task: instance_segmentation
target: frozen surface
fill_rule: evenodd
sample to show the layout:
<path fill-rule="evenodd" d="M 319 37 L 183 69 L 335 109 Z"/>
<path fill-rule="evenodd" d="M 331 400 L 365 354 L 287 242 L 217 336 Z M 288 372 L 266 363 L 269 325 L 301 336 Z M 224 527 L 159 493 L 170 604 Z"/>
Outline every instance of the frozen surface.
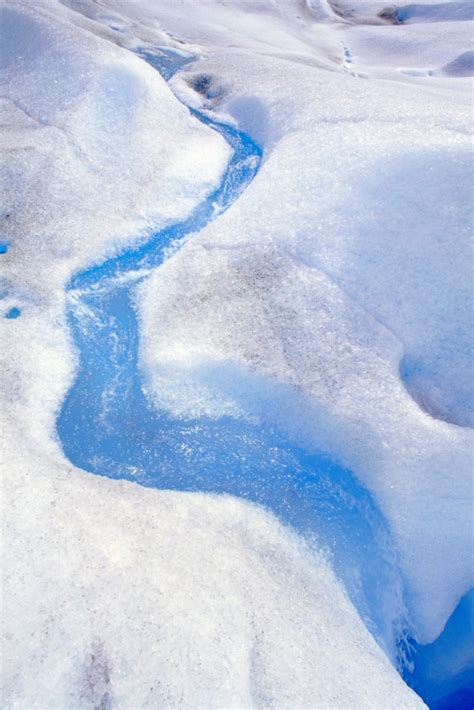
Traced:
<path fill-rule="evenodd" d="M 440 635 L 450 615 L 471 586 L 472 442 L 470 238 L 472 168 L 469 161 L 471 28 L 468 3 L 400 5 L 394 14 L 381 2 L 194 2 L 34 0 L 4 6 L 5 152 L 0 258 L 7 271 L 2 286 L 2 367 L 6 441 L 4 504 L 5 640 L 4 704 L 8 707 L 299 707 L 416 708 L 423 703 L 407 688 L 363 624 L 317 537 L 308 546 L 261 508 L 232 498 L 151 490 L 130 483 L 93 477 L 67 464 L 55 437 L 55 419 L 80 363 L 66 326 L 63 287 L 72 274 L 188 216 L 219 184 L 231 152 L 222 138 L 190 115 L 155 71 L 125 49 L 149 57 L 159 46 L 198 59 L 171 78 L 170 87 L 184 103 L 236 124 L 262 146 L 265 158 L 259 174 L 232 208 L 171 256 L 136 290 L 133 305 L 141 318 L 140 359 L 149 404 L 179 422 L 204 417 L 211 427 L 226 417 L 240 431 L 260 429 L 329 464 L 329 474 L 349 470 L 387 528 L 400 584 L 405 587 L 410 632 L 424 647 L 417 686 L 426 698 L 452 689 L 470 663 L 470 637 L 456 620 Z M 435 691 L 425 667 L 435 659 L 439 672 Z M 122 437 L 131 439 L 124 409 Z"/>

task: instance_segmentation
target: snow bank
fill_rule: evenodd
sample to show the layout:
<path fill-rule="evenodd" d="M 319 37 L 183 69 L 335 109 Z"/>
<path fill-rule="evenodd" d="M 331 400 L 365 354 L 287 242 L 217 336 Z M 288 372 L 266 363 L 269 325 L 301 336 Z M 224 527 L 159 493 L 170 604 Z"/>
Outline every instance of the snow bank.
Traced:
<path fill-rule="evenodd" d="M 464 79 L 437 76 L 415 77 L 400 71 L 393 41 L 395 31 L 411 54 L 406 64 L 414 66 L 417 41 L 423 52 L 424 36 L 411 27 L 374 24 L 362 27 L 340 23 L 333 27 L 306 22 L 296 48 L 294 36 L 301 18 L 270 15 L 271 23 L 278 22 L 278 41 L 267 30 L 267 15 L 252 14 L 252 28 L 261 22 L 259 46 L 253 32 L 247 43 L 246 16 L 219 8 L 226 23 L 218 42 L 215 28 L 192 2 L 187 4 L 186 18 L 176 15 L 167 2 L 155 12 L 170 31 L 203 43 L 210 57 L 173 79 L 173 87 L 185 100 L 199 104 L 203 98 L 191 89 L 196 76 L 208 76 L 217 99 L 207 98 L 203 104 L 237 118 L 240 126 L 265 145 L 264 166 L 237 206 L 196 237 L 154 275 L 142 289 L 143 360 L 157 404 L 177 414 L 240 415 L 272 423 L 310 449 L 324 450 L 353 470 L 375 496 L 394 533 L 407 583 L 416 635 L 424 642 L 436 638 L 461 596 L 472 586 L 471 559 L 472 435 L 464 425 L 472 424 L 472 315 L 470 229 L 473 184 L 470 163 L 470 92 Z M 432 23 L 426 54 L 434 66 L 460 54 L 468 28 L 459 32 L 457 23 Z M 295 388 L 292 402 L 254 391 L 253 370 Z M 250 387 L 237 387 L 216 372 L 248 367 Z"/>

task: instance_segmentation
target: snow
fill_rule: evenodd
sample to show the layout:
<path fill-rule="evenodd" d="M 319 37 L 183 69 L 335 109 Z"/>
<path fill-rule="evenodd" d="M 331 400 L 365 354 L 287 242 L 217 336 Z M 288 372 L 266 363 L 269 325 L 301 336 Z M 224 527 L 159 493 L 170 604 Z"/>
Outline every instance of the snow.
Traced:
<path fill-rule="evenodd" d="M 379 16 L 384 3 L 318 2 L 101 0 L 12 0 L 2 7 L 4 106 L 2 189 L 1 263 L 5 267 L 1 317 L 4 462 L 3 537 L 3 705 L 10 708 L 137 707 L 419 708 L 424 704 L 402 681 L 359 617 L 321 547 L 307 543 L 263 509 L 230 497 L 158 491 L 94 476 L 69 465 L 54 433 L 56 417 L 78 364 L 64 317 L 64 286 L 73 273 L 187 215 L 219 182 L 230 153 L 223 139 L 193 118 L 178 99 L 236 123 L 264 148 L 264 165 L 234 207 L 173 254 L 136 292 L 141 324 L 141 359 L 153 402 L 177 416 L 235 416 L 272 426 L 308 451 L 322 451 L 349 468 L 372 494 L 393 532 L 415 635 L 423 644 L 437 638 L 456 604 L 471 587 L 472 399 L 469 355 L 471 318 L 469 222 L 471 215 L 469 56 L 471 31 L 467 2 L 402 6 L 401 25 Z M 126 49 L 145 50 L 164 45 L 200 58 L 166 84 L 154 70 Z M 206 95 L 194 90 L 205 75 Z"/>

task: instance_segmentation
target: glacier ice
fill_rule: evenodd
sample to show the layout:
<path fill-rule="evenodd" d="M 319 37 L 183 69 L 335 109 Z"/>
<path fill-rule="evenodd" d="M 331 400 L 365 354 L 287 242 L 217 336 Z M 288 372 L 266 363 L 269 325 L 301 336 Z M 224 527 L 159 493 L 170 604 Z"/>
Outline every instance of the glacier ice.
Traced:
<path fill-rule="evenodd" d="M 231 421 L 242 432 L 262 429 L 320 461 L 321 473 L 350 470 L 386 525 L 408 610 L 406 619 L 419 654 L 418 676 L 429 677 L 422 664 L 437 663 L 447 688 L 463 643 L 461 631 L 450 644 L 448 617 L 472 585 L 470 523 L 472 512 L 472 444 L 470 234 L 472 196 L 469 153 L 470 103 L 466 65 L 470 31 L 467 3 L 400 5 L 397 26 L 385 16 L 382 2 L 197 2 L 16 0 L 3 6 L 5 101 L 2 231 L 2 315 L 18 310 L 17 318 L 1 318 L 5 436 L 4 571 L 5 702 L 7 707 L 299 707 L 416 708 L 424 705 L 399 677 L 350 602 L 322 535 L 304 542 L 262 508 L 225 496 L 157 491 L 80 472 L 65 459 L 55 432 L 56 418 L 82 360 L 66 324 L 64 287 L 72 275 L 146 240 L 152 234 L 185 218 L 218 187 L 231 153 L 224 139 L 191 116 L 183 103 L 246 131 L 264 150 L 261 171 L 231 209 L 178 249 L 133 292 L 140 325 L 139 355 L 149 404 L 177 421 Z M 168 50 L 184 64 L 168 84 L 145 61 Z M 381 609 L 390 624 L 399 607 Z M 434 701 L 420 680 L 416 687 L 430 703 Z"/>

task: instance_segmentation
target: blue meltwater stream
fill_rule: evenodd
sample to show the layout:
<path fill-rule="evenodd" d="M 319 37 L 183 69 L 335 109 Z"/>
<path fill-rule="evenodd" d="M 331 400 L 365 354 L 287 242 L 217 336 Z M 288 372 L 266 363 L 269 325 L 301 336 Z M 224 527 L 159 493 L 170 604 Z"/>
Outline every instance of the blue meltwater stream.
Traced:
<path fill-rule="evenodd" d="M 388 526 L 368 492 L 359 484 L 353 474 L 335 463 L 322 453 L 304 451 L 273 429 L 233 417 L 178 419 L 156 409 L 144 393 L 145 385 L 139 362 L 139 330 L 134 295 L 136 286 L 164 261 L 168 247 L 177 248 L 180 240 L 198 231 L 233 204 L 257 174 L 263 151 L 244 133 L 204 113 L 192 110 L 194 117 L 223 136 L 234 152 L 218 188 L 186 219 L 155 233 L 144 243 L 73 276 L 68 286 L 68 320 L 80 358 L 76 379 L 65 400 L 56 426 L 65 454 L 75 466 L 97 474 L 161 489 L 231 494 L 266 507 L 308 539 L 317 539 L 330 553 L 336 571 L 369 629 L 416 688 L 417 684 L 406 670 L 416 646 L 406 641 L 408 629 L 404 620 L 401 579 Z M 168 78 L 191 59 L 163 49 L 157 53 L 140 55 Z"/>

